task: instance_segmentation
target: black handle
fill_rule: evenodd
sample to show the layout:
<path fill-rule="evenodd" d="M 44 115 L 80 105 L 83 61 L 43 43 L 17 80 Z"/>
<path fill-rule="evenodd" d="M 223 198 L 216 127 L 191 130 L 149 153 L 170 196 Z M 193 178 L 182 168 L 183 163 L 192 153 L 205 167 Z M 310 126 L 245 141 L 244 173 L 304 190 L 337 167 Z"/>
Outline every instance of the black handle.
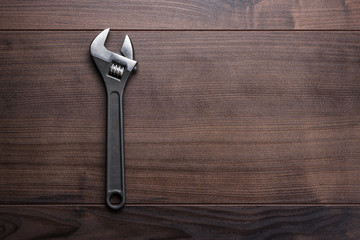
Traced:
<path fill-rule="evenodd" d="M 109 207 L 113 209 L 120 209 L 125 203 L 125 166 L 124 155 L 123 112 L 123 92 L 128 75 L 126 75 L 124 79 L 120 81 L 112 79 L 108 79 L 106 82 L 108 104 L 107 115 L 107 162 L 106 197 L 106 202 Z"/>

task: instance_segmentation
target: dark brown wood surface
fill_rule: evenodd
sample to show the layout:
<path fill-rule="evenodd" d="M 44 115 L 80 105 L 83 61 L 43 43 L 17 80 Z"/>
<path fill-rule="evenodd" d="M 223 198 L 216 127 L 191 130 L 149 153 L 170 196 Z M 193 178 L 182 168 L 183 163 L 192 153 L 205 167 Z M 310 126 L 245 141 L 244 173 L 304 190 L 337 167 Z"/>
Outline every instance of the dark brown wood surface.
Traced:
<path fill-rule="evenodd" d="M 356 207 L 238 207 L 230 206 L 226 207 L 204 206 L 199 207 L 173 206 L 154 206 L 140 207 L 128 206 L 118 214 L 108 211 L 102 207 L 56 207 L 0 207 L 0 225 L 6 226 L 0 229 L 0 239 L 23 239 L 23 235 L 30 239 L 50 239 L 58 237 L 65 239 L 128 239 L 131 235 L 131 239 L 258 239 L 346 239 L 357 240 L 360 236 L 359 226 L 360 222 L 360 209 Z"/>
<path fill-rule="evenodd" d="M 360 147 L 360 103 L 359 64 L 360 50 L 359 33 L 326 32 L 171 32 L 127 32 L 132 35 L 140 70 L 129 81 L 125 95 L 125 120 L 127 198 L 129 203 L 357 203 L 360 199 Z M 12 65 L 4 57 L 1 61 L 2 96 L 1 109 L 2 157 L 0 203 L 48 202 L 86 203 L 103 203 L 105 150 L 105 93 L 103 84 L 92 63 L 88 51 L 88 44 L 97 32 L 3 32 L 1 39 L 1 55 L 11 57 Z M 125 32 L 112 32 L 108 47 L 115 50 Z M 12 194 L 15 186 L 8 179 L 17 179 L 16 194 Z"/>
<path fill-rule="evenodd" d="M 0 193 L 0 239 L 316 239 L 360 239 L 360 31 L 360 2 L 355 0 L 303 1 L 139 1 L 108 1 L 47 2 L 39 1 L 3 1 L 0 5 Z M 119 51 L 125 34 L 130 34 L 135 48 L 135 56 L 139 63 L 139 71 L 128 81 L 124 102 L 127 206 L 121 212 L 111 212 L 104 204 L 106 108 L 104 85 L 91 60 L 89 46 L 92 39 L 105 27 L 112 27 L 107 45 L 110 50 Z"/>
<path fill-rule="evenodd" d="M 211 30 L 238 29 L 335 29 L 360 30 L 360 2 L 356 0 L 245 0 L 205 0 L 182 0 L 170 1 L 162 0 L 152 1 L 142 0 L 122 1 L 112 0 L 102 1 L 90 0 L 64 1 L 11 1 L 7 0 L 0 3 L 0 29 L 101 29 L 109 27 L 119 29 L 137 29 L 141 30 L 158 29 L 206 29 Z"/>

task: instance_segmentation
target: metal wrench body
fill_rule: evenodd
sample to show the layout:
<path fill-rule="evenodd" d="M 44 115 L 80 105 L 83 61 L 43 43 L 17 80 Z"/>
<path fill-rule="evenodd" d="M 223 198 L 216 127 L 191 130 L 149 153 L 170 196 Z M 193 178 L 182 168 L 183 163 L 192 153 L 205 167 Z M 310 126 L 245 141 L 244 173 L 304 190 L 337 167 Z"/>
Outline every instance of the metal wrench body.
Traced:
<path fill-rule="evenodd" d="M 133 60 L 133 51 L 131 42 L 129 37 L 127 35 L 122 47 L 122 51 L 125 57 L 107 50 L 104 45 L 109 29 L 104 29 L 93 41 L 90 47 L 90 51 L 96 66 L 103 78 L 106 87 L 107 97 L 107 146 L 106 191 L 106 202 L 109 207 L 113 209 L 119 209 L 123 207 L 125 203 L 125 171 L 124 140 L 123 107 L 123 96 L 125 87 L 128 79 L 134 69 L 135 69 L 137 62 Z M 116 197 L 120 199 L 120 203 L 114 204 L 110 201 L 112 197 Z"/>

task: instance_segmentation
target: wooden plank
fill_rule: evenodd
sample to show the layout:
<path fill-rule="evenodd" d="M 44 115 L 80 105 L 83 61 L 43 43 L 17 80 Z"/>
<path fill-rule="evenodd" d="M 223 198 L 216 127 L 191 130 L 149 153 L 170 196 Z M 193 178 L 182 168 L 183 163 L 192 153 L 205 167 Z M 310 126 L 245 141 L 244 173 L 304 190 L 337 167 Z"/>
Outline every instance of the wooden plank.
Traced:
<path fill-rule="evenodd" d="M 126 181 L 128 203 L 360 203 L 360 148 L 360 81 L 360 51 L 359 32 L 241 32 L 135 31 L 127 32 L 132 38 L 140 70 L 129 81 L 125 95 L 125 123 Z M 98 32 L 73 32 L 34 31 L 30 32 L 3 32 L 0 37 L 0 61 L 0 203 L 104 203 L 105 132 L 105 92 L 103 84 L 91 60 L 88 47 L 92 39 Z M 111 32 L 108 44 L 109 49 L 119 50 L 125 32 Z"/>
<path fill-rule="evenodd" d="M 9 240 L 16 239 L 23 239 L 26 235 L 26 239 L 50 239 L 54 237 L 59 237 L 69 239 L 169 239 L 298 239 L 333 239 L 354 240 L 360 238 L 360 209 L 356 207 L 307 207 L 303 206 L 295 207 L 226 207 L 222 206 L 214 207 L 171 206 L 151 207 L 127 207 L 120 212 L 112 212 L 102 207 L 65 207 L 23 206 L 19 207 L 12 206 L 8 207 L 0 207 L 0 238 Z"/>
<path fill-rule="evenodd" d="M 208 1 L 195 0 L 191 1 L 183 0 L 169 1 L 161 0 L 155 1 L 137 0 L 120 2 L 115 0 L 101 1 L 90 0 L 70 1 L 7 1 L 0 2 L 0 29 L 97 29 L 103 29 L 109 27 L 116 29 L 139 29 L 143 30 L 176 29 L 219 29 L 223 30 L 238 29 L 328 29 L 352 30 L 360 30 L 360 2 L 356 0 L 303 0 L 241 1 L 214 0 Z"/>

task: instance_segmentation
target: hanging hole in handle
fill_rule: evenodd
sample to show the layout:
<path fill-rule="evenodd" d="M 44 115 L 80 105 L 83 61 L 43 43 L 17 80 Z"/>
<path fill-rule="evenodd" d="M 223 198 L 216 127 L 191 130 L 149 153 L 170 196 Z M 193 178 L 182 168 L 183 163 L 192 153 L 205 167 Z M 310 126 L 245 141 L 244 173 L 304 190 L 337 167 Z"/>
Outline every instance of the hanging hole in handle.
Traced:
<path fill-rule="evenodd" d="M 120 209 L 124 204 L 124 199 L 121 193 L 117 191 L 113 191 L 113 192 L 108 193 L 107 199 L 107 203 L 110 208 L 115 209 Z"/>

